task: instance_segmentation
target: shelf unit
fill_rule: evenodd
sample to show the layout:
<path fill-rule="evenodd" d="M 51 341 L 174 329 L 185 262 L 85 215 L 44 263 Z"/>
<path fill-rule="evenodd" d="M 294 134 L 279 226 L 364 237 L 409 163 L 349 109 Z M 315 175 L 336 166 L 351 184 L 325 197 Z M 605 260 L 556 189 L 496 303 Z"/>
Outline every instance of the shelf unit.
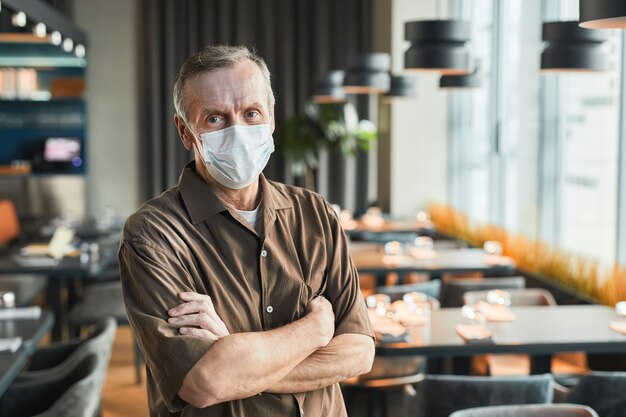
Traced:
<path fill-rule="evenodd" d="M 87 104 L 83 96 L 85 81 L 87 39 L 83 31 L 55 9 L 39 0 L 3 0 L 0 16 L 0 165 L 5 167 L 17 164 L 21 166 L 30 164 L 33 176 L 46 175 L 82 175 L 86 172 L 87 154 Z M 26 24 L 22 27 L 13 23 L 13 16 L 21 11 L 26 17 Z M 40 23 L 45 25 L 45 33 L 35 34 L 33 28 Z M 67 156 L 66 160 L 59 160 L 64 151 Z M 66 41 L 73 47 L 64 49 Z"/>

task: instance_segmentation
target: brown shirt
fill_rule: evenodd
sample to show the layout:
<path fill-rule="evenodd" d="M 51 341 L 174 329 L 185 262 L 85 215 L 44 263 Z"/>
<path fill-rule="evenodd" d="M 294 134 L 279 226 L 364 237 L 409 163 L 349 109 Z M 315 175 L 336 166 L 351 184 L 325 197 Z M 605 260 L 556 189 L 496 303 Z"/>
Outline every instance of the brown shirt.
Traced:
<path fill-rule="evenodd" d="M 356 333 L 373 336 L 359 288 L 357 273 L 348 253 L 345 237 L 332 207 L 318 195 L 306 190 L 268 181 L 261 175 L 260 181 L 262 198 L 256 232 L 232 207 L 225 205 L 196 173 L 192 162 L 184 170 L 178 185 L 143 205 L 126 223 L 120 250 L 121 275 L 128 318 L 147 362 L 149 404 L 151 416 L 241 416 L 252 417 L 275 416 L 346 416 L 345 407 L 337 384 L 315 391 L 285 395 L 265 393 L 247 399 L 232 401 L 201 409 L 192 408 L 176 395 L 185 376 L 210 347 L 208 342 L 196 337 L 181 335 L 166 322 L 168 309 L 180 304 L 177 294 L 186 290 L 210 295 L 217 311 L 231 333 L 264 331 L 285 325 L 302 317 L 308 302 L 320 291 L 332 304 L 336 319 L 335 334 Z"/>

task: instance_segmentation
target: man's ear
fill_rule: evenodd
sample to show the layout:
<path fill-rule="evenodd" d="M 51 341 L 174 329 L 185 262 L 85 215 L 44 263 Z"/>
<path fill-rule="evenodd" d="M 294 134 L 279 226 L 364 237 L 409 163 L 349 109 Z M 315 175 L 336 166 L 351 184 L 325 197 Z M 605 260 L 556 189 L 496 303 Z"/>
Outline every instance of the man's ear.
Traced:
<path fill-rule="evenodd" d="M 271 121 L 270 125 L 271 133 L 273 134 L 275 130 L 275 119 L 274 114 L 275 116 L 274 107 L 272 110 L 271 117 Z"/>
<path fill-rule="evenodd" d="M 185 148 L 189 151 L 193 150 L 193 145 L 195 140 L 193 134 L 187 126 L 186 124 L 180 116 L 176 114 L 174 117 L 174 121 L 180 138 Z"/>

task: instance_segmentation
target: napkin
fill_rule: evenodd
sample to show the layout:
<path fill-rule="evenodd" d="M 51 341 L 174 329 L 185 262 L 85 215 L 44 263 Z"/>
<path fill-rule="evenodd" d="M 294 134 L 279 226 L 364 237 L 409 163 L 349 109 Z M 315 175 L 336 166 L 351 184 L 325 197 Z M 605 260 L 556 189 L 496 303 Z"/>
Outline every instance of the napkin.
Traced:
<path fill-rule="evenodd" d="M 455 327 L 457 334 L 463 338 L 466 342 L 485 341 L 491 341 L 492 332 L 488 329 L 480 324 L 457 324 Z"/>
<path fill-rule="evenodd" d="M 613 331 L 626 335 L 626 321 L 611 321 L 609 326 Z"/>
<path fill-rule="evenodd" d="M 487 321 L 496 322 L 506 322 L 515 320 L 516 316 L 509 308 L 503 305 L 497 305 L 488 303 L 480 300 L 477 304 L 479 309 L 483 314 Z"/>
<path fill-rule="evenodd" d="M 377 339 L 384 343 L 404 342 L 409 340 L 410 336 L 405 327 L 399 323 L 398 323 L 386 318 L 380 318 L 376 320 L 372 320 L 371 325 L 377 336 Z"/>
<path fill-rule="evenodd" d="M 504 256 L 498 255 L 484 254 L 481 259 L 484 264 L 492 266 L 509 265 L 513 265 L 514 263 L 512 258 Z"/>
<path fill-rule="evenodd" d="M 383 255 L 382 260 L 383 263 L 389 265 L 399 266 L 412 265 L 414 264 L 414 259 L 404 255 Z"/>
<path fill-rule="evenodd" d="M 0 339 L 0 352 L 8 352 L 12 353 L 14 352 L 21 347 L 22 342 L 22 338 L 20 337 L 15 337 L 13 338 L 4 338 Z"/>
<path fill-rule="evenodd" d="M 409 254 L 416 259 L 421 260 L 425 260 L 436 259 L 438 255 L 436 251 L 432 249 L 422 248 L 410 248 L 409 250 Z"/>
<path fill-rule="evenodd" d="M 39 306 L 34 306 L 32 307 L 15 308 L 5 309 L 0 309 L 0 320 L 23 319 L 40 319 L 42 311 Z"/>

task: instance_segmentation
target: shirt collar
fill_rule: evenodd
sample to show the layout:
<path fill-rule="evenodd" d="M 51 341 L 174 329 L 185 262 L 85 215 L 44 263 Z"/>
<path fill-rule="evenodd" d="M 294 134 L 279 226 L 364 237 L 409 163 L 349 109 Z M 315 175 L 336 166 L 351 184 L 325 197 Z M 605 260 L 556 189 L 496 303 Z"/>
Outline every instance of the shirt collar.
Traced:
<path fill-rule="evenodd" d="M 183 200 L 186 206 L 192 223 L 195 224 L 199 223 L 214 215 L 229 210 L 224 203 L 212 190 L 210 185 L 205 182 L 196 171 L 195 166 L 195 161 L 192 161 L 185 166 L 179 180 L 179 189 Z M 292 208 L 293 204 L 288 197 L 279 191 L 274 184 L 267 180 L 262 173 L 259 178 L 262 195 L 262 206 L 272 211 L 283 209 Z"/>

